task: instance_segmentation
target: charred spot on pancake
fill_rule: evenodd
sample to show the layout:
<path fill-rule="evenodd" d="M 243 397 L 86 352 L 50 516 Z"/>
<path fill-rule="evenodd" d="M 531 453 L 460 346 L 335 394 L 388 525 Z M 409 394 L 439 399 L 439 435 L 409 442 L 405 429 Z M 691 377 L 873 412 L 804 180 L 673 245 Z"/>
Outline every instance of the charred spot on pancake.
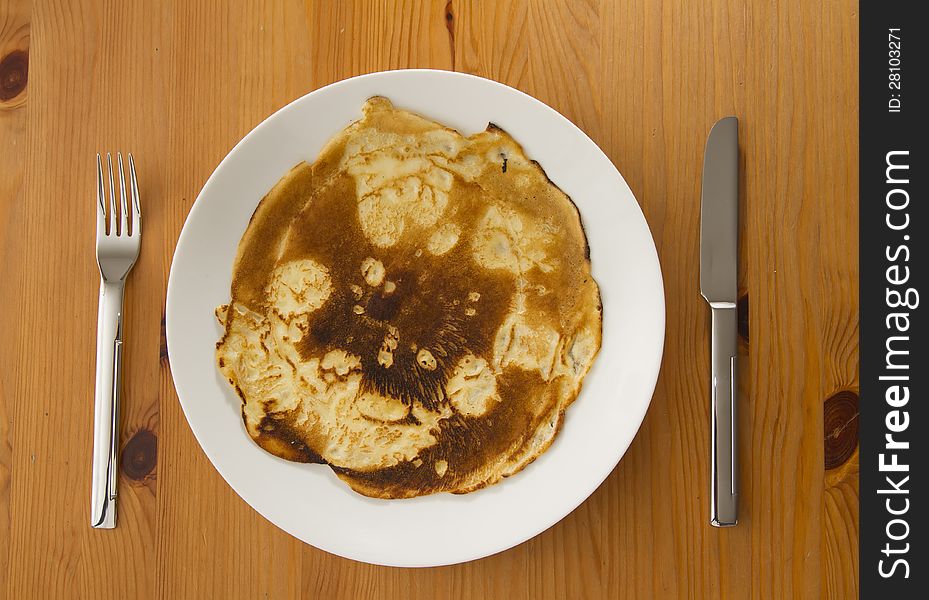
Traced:
<path fill-rule="evenodd" d="M 217 365 L 241 398 L 246 431 L 265 450 L 288 460 L 326 463 L 357 492 L 374 497 L 403 498 L 443 491 L 463 493 L 489 485 L 524 468 L 550 445 L 600 346 L 599 290 L 590 275 L 589 252 L 576 206 L 505 131 L 493 124 L 470 137 L 394 107 L 385 98 L 373 98 L 363 106 L 364 117 L 329 142 L 313 165 L 298 165 L 261 201 L 240 244 L 233 275 L 232 301 L 216 312 L 225 331 L 217 347 Z"/>
<path fill-rule="evenodd" d="M 317 453 L 308 447 L 299 431 L 285 421 L 276 420 L 269 417 L 264 417 L 259 428 L 261 432 L 256 439 L 257 443 L 267 451 L 280 457 L 291 461 L 305 463 L 323 463 L 327 462 Z"/>

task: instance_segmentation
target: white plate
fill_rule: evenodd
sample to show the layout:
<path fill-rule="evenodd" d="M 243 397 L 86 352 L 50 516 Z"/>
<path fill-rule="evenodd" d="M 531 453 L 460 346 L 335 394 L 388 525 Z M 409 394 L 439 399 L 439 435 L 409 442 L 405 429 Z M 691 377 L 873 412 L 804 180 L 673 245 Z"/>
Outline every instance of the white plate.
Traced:
<path fill-rule="evenodd" d="M 473 76 L 443 71 L 410 70 L 375 73 L 339 82 L 306 95 L 273 114 L 242 139 L 217 167 L 194 203 L 178 241 L 167 290 L 167 340 L 173 378 L 184 411 L 195 436 L 217 470 L 246 502 L 277 526 L 313 546 L 355 560 L 394 566 L 431 566 L 463 562 L 503 551 L 551 527 L 586 499 L 612 471 L 631 442 L 648 408 L 658 373 L 664 338 L 664 298 L 657 252 L 640 208 L 626 183 L 603 152 L 577 127 L 545 104 L 505 85 Z M 214 366 L 214 349 L 221 332 L 212 314 L 216 306 L 229 301 L 232 262 L 241 236 L 259 200 L 296 162 L 312 161 L 327 140 L 358 117 L 364 100 L 374 95 L 388 96 L 398 107 L 414 111 L 468 134 L 482 130 L 492 121 L 508 131 L 578 205 L 591 249 L 593 273 L 601 288 L 603 305 L 603 346 L 576 402 L 569 408 L 563 429 L 550 449 L 520 473 L 494 486 L 466 495 L 442 494 L 407 500 L 373 500 L 354 493 L 325 466 L 290 463 L 261 450 L 245 433 L 237 397 Z"/>

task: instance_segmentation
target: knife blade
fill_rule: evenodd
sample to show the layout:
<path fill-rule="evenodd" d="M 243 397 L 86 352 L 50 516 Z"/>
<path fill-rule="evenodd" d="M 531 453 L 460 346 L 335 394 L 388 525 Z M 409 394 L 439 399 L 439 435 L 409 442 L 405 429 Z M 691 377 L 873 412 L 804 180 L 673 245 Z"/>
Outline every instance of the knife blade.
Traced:
<path fill-rule="evenodd" d="M 717 527 L 734 526 L 738 517 L 738 479 L 736 407 L 737 403 L 737 342 L 736 338 L 738 211 L 738 118 L 729 116 L 717 122 L 709 134 L 705 148 L 702 183 L 700 254 L 700 291 L 711 307 L 711 370 L 710 385 L 711 457 L 710 524 Z"/>

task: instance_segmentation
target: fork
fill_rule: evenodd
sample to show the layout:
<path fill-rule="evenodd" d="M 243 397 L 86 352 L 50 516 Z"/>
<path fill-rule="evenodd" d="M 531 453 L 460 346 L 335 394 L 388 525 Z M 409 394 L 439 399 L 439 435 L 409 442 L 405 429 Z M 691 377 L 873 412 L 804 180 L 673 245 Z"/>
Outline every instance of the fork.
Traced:
<path fill-rule="evenodd" d="M 120 397 L 124 283 L 139 254 L 141 238 L 141 216 L 135 164 L 132 154 L 128 154 L 131 204 L 131 212 L 127 195 L 122 155 L 117 153 L 119 188 L 119 209 L 118 213 L 112 159 L 108 152 L 106 156 L 109 187 L 108 201 L 104 188 L 104 175 L 101 156 L 97 153 L 97 202 L 96 255 L 101 277 L 98 314 L 91 514 L 91 527 L 109 529 L 115 528 L 117 491 L 117 452 Z"/>

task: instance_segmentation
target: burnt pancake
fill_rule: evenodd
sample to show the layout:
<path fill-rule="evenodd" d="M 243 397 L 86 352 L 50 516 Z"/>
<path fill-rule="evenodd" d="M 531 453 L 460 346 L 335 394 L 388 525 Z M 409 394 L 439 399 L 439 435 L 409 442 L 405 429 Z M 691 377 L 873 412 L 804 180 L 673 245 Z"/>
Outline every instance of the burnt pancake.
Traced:
<path fill-rule="evenodd" d="M 394 106 L 379 96 L 365 103 L 362 117 L 330 141 L 313 164 L 297 164 L 260 202 L 240 242 L 234 265 L 230 303 L 216 309 L 225 333 L 217 345 L 217 365 L 241 399 L 246 432 L 265 450 L 290 461 L 327 463 L 341 479 L 363 495 L 384 498 L 404 498 L 445 491 L 462 494 L 493 483 L 522 469 L 550 446 L 600 347 L 601 311 L 598 288 L 591 274 L 587 242 L 576 207 L 509 135 L 494 125 L 470 137 Z"/>

